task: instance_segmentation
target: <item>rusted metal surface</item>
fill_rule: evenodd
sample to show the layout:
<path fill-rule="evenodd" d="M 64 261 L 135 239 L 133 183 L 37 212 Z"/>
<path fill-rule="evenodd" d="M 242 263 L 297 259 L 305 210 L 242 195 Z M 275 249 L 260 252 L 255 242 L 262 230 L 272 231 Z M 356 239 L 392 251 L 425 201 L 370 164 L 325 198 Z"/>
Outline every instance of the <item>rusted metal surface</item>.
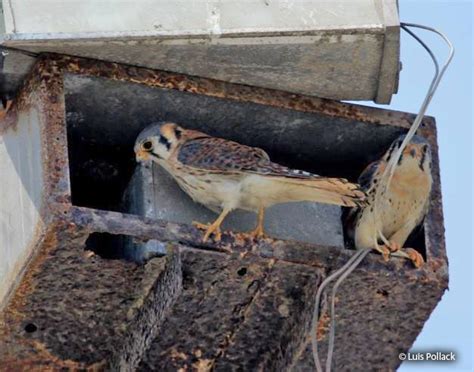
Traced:
<path fill-rule="evenodd" d="M 178 90 L 198 94 L 202 94 L 216 97 L 257 103 L 308 112 L 320 112 L 330 116 L 335 116 L 375 123 L 381 123 L 407 127 L 414 119 L 414 115 L 350 104 L 309 96 L 295 94 L 282 91 L 260 88 L 237 84 L 232 84 L 221 81 L 161 71 L 153 70 L 107 62 L 69 57 L 69 58 L 52 54 L 47 56 L 60 68 L 67 72 L 142 84 L 152 87 Z"/>
<path fill-rule="evenodd" d="M 378 370 L 395 371 L 401 363 L 398 356 L 402 352 L 406 352 L 414 342 L 426 320 L 423 314 L 430 314 L 439 301 L 446 285 L 443 281 L 430 280 L 423 276 L 399 274 L 400 272 L 389 267 L 383 270 L 378 270 L 366 260 L 360 265 L 339 288 L 336 299 L 336 332 L 333 371 L 365 371 Z M 300 372 L 315 370 L 312 353 L 309 343 L 291 370 Z M 322 324 L 320 347 L 320 354 L 323 364 L 327 353 L 328 325 Z M 324 320 L 328 313 L 328 304 L 324 303 L 320 319 Z M 336 268 L 344 263 L 342 260 Z"/>
<path fill-rule="evenodd" d="M 181 290 L 181 262 L 178 248 L 171 250 L 167 258 L 155 259 L 142 266 L 118 260 L 104 260 L 97 256 L 89 257 L 83 253 L 88 233 L 65 221 L 52 227 L 51 236 L 35 259 L 12 300 L 3 313 L 0 331 L 0 370 L 24 370 L 29 366 L 37 370 L 67 368 L 82 368 L 97 366 L 127 369 L 136 366 L 166 314 Z"/>
<path fill-rule="evenodd" d="M 352 255 L 353 251 L 329 246 L 321 246 L 293 241 L 278 240 L 269 238 L 254 241 L 232 232 L 224 232 L 220 243 L 209 240 L 205 243 L 201 241 L 202 231 L 189 224 L 180 224 L 108 211 L 101 211 L 79 207 L 72 207 L 70 211 L 70 219 L 76 225 L 89 231 L 106 232 L 137 237 L 145 240 L 154 239 L 166 242 L 178 241 L 204 251 L 218 252 L 241 256 L 253 255 L 264 258 L 281 260 L 291 263 L 316 267 L 336 267 L 346 260 Z M 376 273 L 382 270 L 394 271 L 410 280 L 432 281 L 446 284 L 447 277 L 445 272 L 437 270 L 430 266 L 431 258 L 428 251 L 428 263 L 415 271 L 407 260 L 393 259 L 386 264 L 378 254 L 372 254 L 365 260 Z"/>
<path fill-rule="evenodd" d="M 352 251 L 290 241 L 267 239 L 257 242 L 246 240 L 237 234 L 225 233 L 221 242 L 201 243 L 202 232 L 186 224 L 178 224 L 110 211 L 104 211 L 72 205 L 63 82 L 64 74 L 72 73 L 221 98 L 305 112 L 315 112 L 350 122 L 361 122 L 372 125 L 375 132 L 391 126 L 404 131 L 414 119 L 414 115 L 345 104 L 315 98 L 102 62 L 51 55 L 42 58 L 22 90 L 8 115 L 13 117 L 30 104 L 38 105 L 44 123 L 45 173 L 46 207 L 42 213 L 46 228 L 35 244 L 34 255 L 3 313 L 0 328 L 0 370 L 106 368 L 107 364 L 115 366 L 133 365 L 142 360 L 141 369 L 160 369 L 159 350 L 166 352 L 167 366 L 185 365 L 229 369 L 243 363 L 249 368 L 261 366 L 273 370 L 294 367 L 304 371 L 312 368 L 310 353 L 305 352 L 303 339 L 307 340 L 312 302 L 318 282 L 350 258 Z M 434 307 L 447 287 L 448 270 L 445 246 L 439 175 L 439 162 L 434 119 L 426 117 L 421 132 L 431 143 L 433 154 L 433 188 L 430 211 L 424 225 L 425 236 L 419 248 L 424 249 L 427 263 L 417 271 L 407 262 L 395 258 L 386 264 L 377 254 L 370 254 L 339 291 L 335 366 L 340 370 L 381 368 L 392 370 L 398 366 L 398 352 L 408 350 Z M 200 332 L 218 335 L 220 341 L 185 337 L 175 326 L 167 330 L 165 325 L 157 331 L 164 336 L 168 330 L 175 337 L 158 336 L 148 354 L 142 357 L 152 334 L 143 335 L 157 324 L 156 317 L 147 312 L 158 299 L 159 277 L 146 273 L 147 268 L 117 260 L 105 260 L 97 257 L 85 258 L 83 252 L 88 236 L 94 233 L 120 234 L 184 245 L 185 264 L 197 282 L 185 282 L 185 291 L 164 321 L 179 324 L 194 317 L 192 313 L 200 305 L 192 297 L 213 294 L 207 299 L 206 308 L 212 309 L 211 297 L 223 302 L 219 291 L 237 294 L 226 301 L 249 305 L 234 313 L 221 302 L 222 319 L 216 317 L 219 313 L 202 314 L 207 325 Z M 231 276 L 240 264 L 247 265 L 246 277 L 260 280 L 258 287 L 246 292 L 246 282 Z M 283 305 L 286 294 L 296 287 L 302 283 L 294 303 Z M 214 269 L 212 273 L 198 273 L 198 268 L 207 264 Z M 167 287 L 174 295 L 180 279 L 175 275 L 174 287 Z M 126 360 L 118 358 L 124 348 L 130 351 Z M 266 337 L 271 339 L 272 349 L 265 349 Z M 327 337 L 323 321 L 319 336 Z M 371 350 L 371 359 L 359 349 Z M 224 322 L 217 327 L 213 319 Z M 399 321 L 402 312 L 406 320 Z M 133 312 L 131 322 L 127 314 Z"/>
<path fill-rule="evenodd" d="M 181 368 L 188 370 L 207 370 L 226 371 L 235 369 L 237 365 L 243 370 L 285 370 L 305 333 L 305 319 L 311 312 L 311 300 L 315 294 L 315 290 L 323 275 L 323 270 L 309 267 L 299 267 L 274 260 L 267 260 L 251 256 L 243 258 L 227 256 L 223 254 L 203 254 L 197 250 L 186 249 L 182 252 L 184 272 L 183 293 L 167 320 L 167 325 L 158 335 L 140 366 L 139 370 L 175 371 Z M 185 314 L 193 314 L 190 318 Z"/>

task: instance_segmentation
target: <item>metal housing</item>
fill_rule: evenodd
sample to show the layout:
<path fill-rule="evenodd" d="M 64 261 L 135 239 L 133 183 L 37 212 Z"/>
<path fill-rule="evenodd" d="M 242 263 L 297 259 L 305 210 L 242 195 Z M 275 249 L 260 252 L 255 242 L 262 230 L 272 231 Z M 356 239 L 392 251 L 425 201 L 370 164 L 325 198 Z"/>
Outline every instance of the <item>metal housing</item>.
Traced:
<path fill-rule="evenodd" d="M 153 1 L 118 2 L 111 0 L 97 2 L 89 0 L 63 3 L 37 0 L 3 0 L 5 32 L 2 45 L 34 52 L 54 52 L 177 72 L 237 83 L 282 90 L 340 100 L 373 100 L 379 103 L 389 103 L 392 95 L 397 92 L 399 65 L 400 28 L 396 0 L 280 1 L 269 0 L 231 1 Z M 11 94 L 31 66 L 31 62 L 13 51 L 6 58 L 3 75 L 3 90 Z"/>
<path fill-rule="evenodd" d="M 193 368 L 225 370 L 239 366 L 252 369 L 304 371 L 314 367 L 307 344 L 315 291 L 323 279 L 351 256 L 351 250 L 285 240 L 248 241 L 228 232 L 220 243 L 201 243 L 201 232 L 191 226 L 121 213 L 116 202 L 121 185 L 106 184 L 118 172 L 124 180 L 133 172 L 133 153 L 130 144 L 150 118 L 167 118 L 218 135 L 265 148 L 276 160 L 327 175 L 339 175 L 354 180 L 363 167 L 381 154 L 395 137 L 407 130 L 415 115 L 365 107 L 289 93 L 86 59 L 46 55 L 40 58 L 0 127 L 0 165 L 6 169 L 1 178 L 11 180 L 0 195 L 0 215 L 10 217 L 2 219 L 0 237 L 13 237 L 11 244 L 0 245 L 1 255 L 11 261 L 1 274 L 3 307 L 0 325 L 0 369 L 20 370 L 26 368 L 121 368 L 138 370 Z M 433 118 L 425 117 L 420 132 L 432 145 L 434 182 L 429 213 L 420 232 L 411 241 L 428 262 L 420 269 L 415 269 L 407 262 L 396 258 L 385 264 L 379 255 L 371 254 L 341 287 L 338 297 L 335 369 L 340 370 L 396 369 L 399 364 L 398 353 L 409 349 L 448 285 L 448 266 L 445 247 L 435 123 Z M 118 243 L 111 238 L 118 235 L 142 240 L 155 239 L 168 243 L 168 259 L 156 259 L 144 266 L 121 260 L 86 256 L 83 250 L 100 247 L 113 256 Z M 317 333 L 324 345 L 328 323 L 327 307 L 324 303 Z M 11 197 L 19 187 L 35 206 L 19 208 Z M 105 195 L 96 179 L 102 179 L 111 195 L 109 199 L 93 198 L 94 193 Z M 24 241 L 11 232 L 24 226 L 31 231 Z M 116 166 L 107 155 L 113 150 L 119 160 Z"/>

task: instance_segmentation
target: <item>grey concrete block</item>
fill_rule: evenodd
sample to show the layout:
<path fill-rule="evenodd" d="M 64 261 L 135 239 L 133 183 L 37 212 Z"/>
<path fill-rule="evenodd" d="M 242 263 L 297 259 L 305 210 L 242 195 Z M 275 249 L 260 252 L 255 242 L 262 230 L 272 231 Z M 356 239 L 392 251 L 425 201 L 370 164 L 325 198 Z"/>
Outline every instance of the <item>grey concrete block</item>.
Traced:
<path fill-rule="evenodd" d="M 205 207 L 195 202 L 185 193 L 165 170 L 154 164 L 145 164 L 136 168 L 125 195 L 125 208 L 127 212 L 153 218 L 180 223 L 190 223 L 195 220 L 204 223 L 212 222 L 217 218 L 216 214 Z M 341 220 L 341 208 L 336 206 L 307 202 L 277 204 L 267 210 L 265 220 L 265 231 L 271 237 L 294 240 L 316 244 L 343 247 L 343 234 Z M 235 210 L 225 220 L 222 226 L 223 230 L 229 230 L 241 232 L 251 231 L 256 225 L 256 215 L 250 212 Z M 146 259 L 153 253 L 165 254 L 164 244 L 156 241 L 149 241 L 145 243 L 136 243 L 128 249 L 130 253 L 129 258 L 140 261 Z"/>

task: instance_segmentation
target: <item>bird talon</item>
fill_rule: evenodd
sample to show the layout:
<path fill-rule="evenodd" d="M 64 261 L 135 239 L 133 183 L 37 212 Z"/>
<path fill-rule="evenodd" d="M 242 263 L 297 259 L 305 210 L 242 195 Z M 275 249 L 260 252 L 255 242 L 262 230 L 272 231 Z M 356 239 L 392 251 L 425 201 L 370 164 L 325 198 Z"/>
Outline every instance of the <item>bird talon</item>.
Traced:
<path fill-rule="evenodd" d="M 260 207 L 258 213 L 257 221 L 257 225 L 255 229 L 248 233 L 244 234 L 245 237 L 248 237 L 255 240 L 259 240 L 265 238 L 264 227 L 264 214 L 265 210 L 264 207 Z"/>
<path fill-rule="evenodd" d="M 214 234 L 214 241 L 218 242 L 221 241 L 222 235 L 222 234 L 219 227 L 214 224 L 205 224 L 194 221 L 191 224 L 200 230 L 204 230 L 205 232 L 204 236 L 203 237 L 202 242 L 206 242 L 212 234 L 213 236 Z"/>
<path fill-rule="evenodd" d="M 264 239 L 266 236 L 263 229 L 259 227 L 257 227 L 257 228 L 245 235 L 247 235 L 251 238 L 255 240 L 257 240 Z"/>
<path fill-rule="evenodd" d="M 391 250 L 385 245 L 381 246 L 380 245 L 380 249 L 378 249 L 379 253 L 382 255 L 384 262 L 388 262 L 390 257 Z"/>
<path fill-rule="evenodd" d="M 210 224 L 205 224 L 195 221 L 194 222 L 193 220 L 192 225 L 195 227 L 200 230 L 204 230 L 205 231 L 209 228 Z"/>
<path fill-rule="evenodd" d="M 401 246 L 397 243 L 392 241 L 390 241 L 390 245 L 387 246 L 387 247 L 392 253 L 401 250 Z"/>
<path fill-rule="evenodd" d="M 405 252 L 407 253 L 408 257 L 412 262 L 416 268 L 420 268 L 424 263 L 424 260 L 421 254 L 414 249 L 410 248 L 405 248 Z"/>
<path fill-rule="evenodd" d="M 216 242 L 220 242 L 222 238 L 222 234 L 219 228 L 215 229 L 212 228 L 212 225 L 206 232 L 203 238 L 203 242 L 206 242 L 210 235 L 214 235 L 214 241 Z"/>

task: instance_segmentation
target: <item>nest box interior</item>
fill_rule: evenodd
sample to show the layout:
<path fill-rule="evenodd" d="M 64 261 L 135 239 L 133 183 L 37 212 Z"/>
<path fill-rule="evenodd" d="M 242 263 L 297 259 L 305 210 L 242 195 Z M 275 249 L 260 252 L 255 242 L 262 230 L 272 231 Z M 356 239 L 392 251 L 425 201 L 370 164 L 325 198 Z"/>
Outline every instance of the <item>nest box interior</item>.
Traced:
<path fill-rule="evenodd" d="M 394 139 L 407 130 L 401 127 L 374 124 L 360 120 L 348 119 L 322 113 L 306 112 L 250 102 L 245 102 L 170 89 L 154 88 L 135 83 L 116 81 L 110 79 L 66 74 L 64 83 L 72 197 L 73 205 L 116 211 L 120 211 L 124 192 L 137 165 L 133 150 L 135 139 L 142 129 L 151 123 L 164 120 L 175 122 L 186 128 L 199 130 L 214 136 L 221 137 L 264 149 L 274 161 L 292 168 L 304 170 L 325 176 L 344 177 L 356 183 L 359 175 L 369 163 L 380 158 Z M 409 243 L 425 256 L 423 227 L 413 233 Z M 111 246 L 109 236 L 99 246 Z M 111 256 L 107 252 L 101 251 L 106 256 Z"/>

